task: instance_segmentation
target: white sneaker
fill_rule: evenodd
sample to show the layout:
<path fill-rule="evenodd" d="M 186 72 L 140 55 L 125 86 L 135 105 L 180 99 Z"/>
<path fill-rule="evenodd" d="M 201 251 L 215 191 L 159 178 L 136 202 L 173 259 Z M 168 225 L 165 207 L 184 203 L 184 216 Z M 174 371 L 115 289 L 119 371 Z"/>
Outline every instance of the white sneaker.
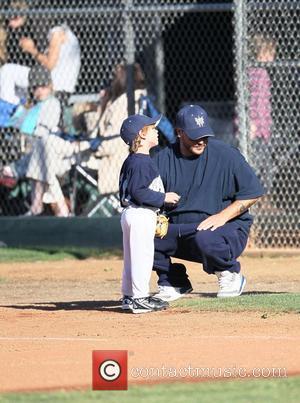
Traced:
<path fill-rule="evenodd" d="M 221 298 L 230 297 L 236 297 L 242 294 L 243 291 L 246 284 L 246 279 L 242 274 L 228 271 L 217 271 L 215 273 L 218 278 L 219 287 L 219 291 L 217 295 L 217 297 L 223 297 Z"/>
<path fill-rule="evenodd" d="M 139 314 L 151 312 L 155 311 L 164 310 L 169 307 L 169 306 L 168 302 L 162 300 L 151 296 L 143 298 L 132 298 L 133 305 L 132 306 L 132 312 L 135 314 Z"/>
<path fill-rule="evenodd" d="M 182 287 L 162 286 L 158 286 L 159 290 L 159 292 L 153 296 L 156 298 L 158 298 L 164 301 L 174 301 L 193 291 L 193 289 L 190 284 L 189 286 Z"/>

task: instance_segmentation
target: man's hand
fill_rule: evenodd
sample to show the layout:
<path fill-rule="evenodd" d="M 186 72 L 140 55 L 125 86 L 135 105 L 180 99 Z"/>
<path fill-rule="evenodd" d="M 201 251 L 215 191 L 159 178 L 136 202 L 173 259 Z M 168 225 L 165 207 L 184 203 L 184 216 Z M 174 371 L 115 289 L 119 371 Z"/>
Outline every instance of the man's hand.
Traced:
<path fill-rule="evenodd" d="M 199 224 L 197 228 L 198 231 L 204 230 L 209 230 L 213 231 L 227 223 L 230 220 L 242 214 L 254 204 L 259 198 L 258 198 L 245 200 L 237 200 L 220 212 L 209 217 Z"/>
<path fill-rule="evenodd" d="M 220 213 L 219 213 L 209 217 L 202 222 L 201 223 L 197 228 L 198 231 L 211 229 L 209 230 L 213 231 L 222 226 L 227 222 L 226 218 Z"/>

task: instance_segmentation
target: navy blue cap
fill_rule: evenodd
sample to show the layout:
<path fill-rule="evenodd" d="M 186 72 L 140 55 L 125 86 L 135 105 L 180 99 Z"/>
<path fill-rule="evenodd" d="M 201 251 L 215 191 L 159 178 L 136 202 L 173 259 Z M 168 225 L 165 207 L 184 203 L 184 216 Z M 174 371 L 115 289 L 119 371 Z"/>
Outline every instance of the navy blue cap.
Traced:
<path fill-rule="evenodd" d="M 136 115 L 131 115 L 126 119 L 123 122 L 120 132 L 121 137 L 126 144 L 131 145 L 133 141 L 136 137 L 141 129 L 142 129 L 146 126 L 153 125 L 157 126 L 160 120 L 162 115 L 159 115 L 153 118 L 140 114 L 134 114 Z"/>
<path fill-rule="evenodd" d="M 205 110 L 198 105 L 186 105 L 179 110 L 176 116 L 176 128 L 182 129 L 187 135 L 191 140 L 197 140 L 204 137 L 209 137 L 214 136 L 213 132 L 209 124 L 208 120 L 208 116 Z"/>

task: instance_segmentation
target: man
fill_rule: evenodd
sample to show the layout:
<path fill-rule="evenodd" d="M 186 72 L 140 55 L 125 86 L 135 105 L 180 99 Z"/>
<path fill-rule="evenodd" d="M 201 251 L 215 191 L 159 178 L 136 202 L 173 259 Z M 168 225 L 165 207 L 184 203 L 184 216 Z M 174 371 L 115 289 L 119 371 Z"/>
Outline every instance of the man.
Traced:
<path fill-rule="evenodd" d="M 223 142 L 215 139 L 205 111 L 199 105 L 187 105 L 180 109 L 176 117 L 177 143 L 160 151 L 153 157 L 158 167 L 166 192 L 171 191 L 178 193 L 181 197 L 179 203 L 167 211 L 170 220 L 169 231 L 164 239 L 155 238 L 155 249 L 154 268 L 158 275 L 159 293 L 155 296 L 167 301 L 175 300 L 192 291 L 192 287 L 184 265 L 171 263 L 170 256 L 202 263 L 204 271 L 217 276 L 219 285 L 218 297 L 236 297 L 242 293 L 247 280 L 240 272 L 240 265 L 237 260 L 246 246 L 252 219 L 248 209 L 263 195 L 264 191 L 255 174 L 238 150 Z"/>

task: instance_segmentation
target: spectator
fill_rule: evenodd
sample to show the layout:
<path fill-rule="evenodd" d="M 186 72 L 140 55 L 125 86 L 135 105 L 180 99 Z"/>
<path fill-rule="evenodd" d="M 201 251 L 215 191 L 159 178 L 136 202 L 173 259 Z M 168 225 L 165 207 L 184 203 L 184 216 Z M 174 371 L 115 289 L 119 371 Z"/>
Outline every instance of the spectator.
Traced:
<path fill-rule="evenodd" d="M 24 37 L 33 37 L 35 41 L 39 40 L 39 45 L 42 46 L 42 38 L 46 36 L 41 34 L 41 28 L 44 30 L 46 24 L 43 22 L 38 30 L 34 21 L 30 16 L 26 15 L 28 8 L 27 2 L 23 0 L 12 0 L 9 5 L 9 10 L 14 13 L 9 18 L 6 25 L 6 63 L 12 63 L 24 65 L 30 67 L 34 65 L 34 60 L 31 55 L 25 54 L 20 46 L 20 40 Z"/>
<path fill-rule="evenodd" d="M 9 5 L 9 10 L 15 13 L 9 17 L 7 24 L 3 21 L 1 25 L 0 34 L 0 56 L 1 66 L 10 63 L 23 64 L 29 67 L 33 66 L 33 60 L 31 56 L 24 54 L 19 44 L 21 38 L 29 35 L 33 31 L 32 23 L 24 13 L 27 11 L 27 3 L 23 0 L 12 0 Z M 5 127 L 10 116 L 12 115 L 16 108 L 14 103 L 7 102 L 0 99 L 0 127 Z M 20 89 L 16 89 L 19 93 L 20 98 L 24 96 L 24 90 Z"/>
<path fill-rule="evenodd" d="M 35 66 L 30 70 L 29 77 L 29 85 L 39 105 L 39 111 L 34 132 L 35 140 L 33 144 L 32 151 L 19 160 L 9 166 L 4 167 L 0 183 L 12 187 L 17 180 L 24 177 L 31 179 L 32 187 L 32 201 L 30 210 L 26 215 L 40 215 L 43 211 L 43 202 L 55 203 L 55 214 L 58 216 L 69 216 L 69 210 L 65 200 L 58 181 L 58 176 L 70 166 L 70 162 L 65 162 L 73 155 L 75 146 L 74 144 L 64 140 L 56 135 L 50 133 L 57 132 L 61 114 L 61 105 L 57 98 L 53 95 L 53 89 L 50 72 L 42 66 Z"/>
<path fill-rule="evenodd" d="M 65 103 L 70 95 L 74 91 L 80 68 L 80 48 L 78 40 L 68 26 L 63 24 L 53 27 L 48 34 L 48 45 L 46 51 L 41 51 L 33 39 L 26 36 L 22 36 L 19 42 L 23 54 L 29 54 L 34 60 L 34 64 L 39 64 L 48 69 L 51 73 L 54 91 L 56 96 L 61 102 Z M 0 68 L 0 99 L 10 105 L 17 105 L 21 100 L 28 86 L 28 74 L 31 67 L 15 63 L 8 63 Z M 14 27 L 20 29 L 27 19 L 23 16 L 19 16 L 10 21 Z"/>
<path fill-rule="evenodd" d="M 87 118 L 87 124 L 88 128 L 93 127 L 98 122 L 96 130 L 99 130 L 99 134 L 104 138 L 114 137 L 103 142 L 97 154 L 101 157 L 99 164 L 99 168 L 98 172 L 99 178 L 98 184 L 100 193 L 116 193 L 119 189 L 119 173 L 123 162 L 128 154 L 128 147 L 122 140 L 119 134 L 121 124 L 128 115 L 128 107 L 126 90 L 127 78 L 126 66 L 123 63 L 116 66 L 113 79 L 110 87 L 102 92 L 102 99 L 97 113 L 90 113 L 86 114 Z M 145 82 L 145 78 L 140 65 L 135 63 L 134 70 L 134 85 L 135 111 L 138 112 L 139 106 L 139 100 L 142 95 L 146 95 Z"/>
<path fill-rule="evenodd" d="M 252 160 L 254 168 L 267 189 L 270 190 L 272 183 L 272 172 L 273 166 L 271 152 L 271 146 L 270 142 L 272 133 L 272 123 L 271 88 L 271 81 L 267 70 L 264 64 L 273 62 L 276 54 L 276 46 L 273 39 L 259 35 L 254 35 L 252 42 L 252 49 L 253 55 L 256 65 L 249 68 L 248 73 L 249 103 L 249 122 Z"/>

